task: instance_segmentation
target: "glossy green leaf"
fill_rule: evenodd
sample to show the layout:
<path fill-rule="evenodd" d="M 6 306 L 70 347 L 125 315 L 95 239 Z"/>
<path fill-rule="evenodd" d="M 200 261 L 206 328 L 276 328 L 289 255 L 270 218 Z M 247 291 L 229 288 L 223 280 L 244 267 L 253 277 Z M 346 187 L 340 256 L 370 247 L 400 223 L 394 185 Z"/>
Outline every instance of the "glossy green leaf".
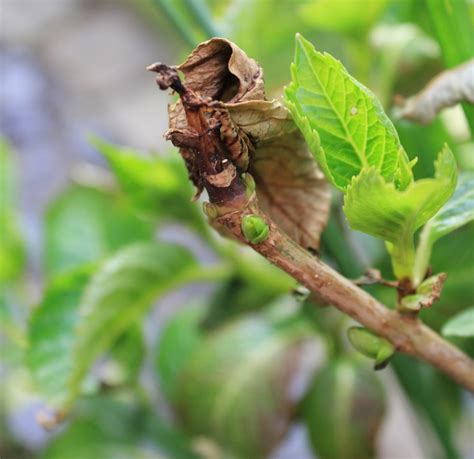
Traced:
<path fill-rule="evenodd" d="M 41 458 L 46 459 L 84 459 L 88 458 L 107 459 L 198 459 L 189 449 L 189 441 L 178 433 L 167 428 L 157 416 L 140 407 L 137 403 L 115 400 L 109 397 L 90 397 L 80 401 L 72 419 L 65 429 L 50 442 Z"/>
<path fill-rule="evenodd" d="M 90 368 L 100 354 L 109 349 L 118 337 L 143 317 L 157 298 L 184 283 L 221 276 L 221 269 L 210 272 L 197 264 L 191 253 L 186 249 L 176 245 L 156 243 L 140 243 L 125 248 L 107 261 L 95 275 L 82 296 L 80 310 L 80 319 L 77 329 L 73 355 L 73 369 L 70 381 L 70 403 L 77 396 L 84 378 Z"/>
<path fill-rule="evenodd" d="M 175 219 L 188 223 L 196 229 L 202 230 L 204 220 L 198 206 L 191 201 L 193 194 L 192 186 L 182 159 L 178 154 L 145 156 L 129 149 L 106 143 L 98 139 L 93 139 L 92 143 L 106 158 L 120 185 L 135 207 L 143 214 L 160 220 Z"/>
<path fill-rule="evenodd" d="M 349 223 L 352 228 L 380 238 L 391 244 L 389 248 L 392 258 L 395 274 L 399 278 L 411 276 L 415 257 L 414 244 L 413 238 L 416 230 L 430 219 L 447 201 L 451 196 L 455 189 L 457 178 L 457 172 L 455 160 L 449 148 L 445 146 L 435 163 L 435 177 L 431 179 L 422 179 L 414 182 L 405 190 L 397 190 L 393 183 L 387 183 L 378 171 L 373 168 L 363 170 L 360 175 L 354 178 L 345 195 L 344 204 L 344 210 Z"/>
<path fill-rule="evenodd" d="M 443 326 L 442 331 L 443 336 L 473 337 L 474 337 L 474 307 L 472 307 L 459 313 L 453 317 Z"/>
<path fill-rule="evenodd" d="M 416 252 L 415 281 L 417 284 L 422 279 L 427 270 L 433 246 L 438 239 L 454 231 L 464 225 L 474 220 L 474 173 L 465 172 L 460 174 L 456 190 L 451 198 L 444 206 L 424 227 L 420 235 L 419 244 Z"/>
<path fill-rule="evenodd" d="M 250 459 L 264 457 L 279 442 L 289 426 L 295 404 L 298 398 L 291 390 L 292 384 L 301 374 L 300 359 L 304 343 L 310 340 L 308 324 L 304 322 L 290 323 L 272 322 L 259 316 L 236 321 L 220 328 L 209 335 L 194 351 L 179 380 L 177 396 L 179 413 L 184 426 L 193 435 L 209 436 L 223 447 L 241 457 Z"/>
<path fill-rule="evenodd" d="M 24 244 L 21 235 L 15 209 L 15 196 L 16 192 L 14 158 L 12 153 L 4 140 L 0 138 L 0 227 L 1 231 L 0 244 L 0 284 L 4 282 L 11 281 L 17 278 L 24 268 L 26 258 Z"/>
<path fill-rule="evenodd" d="M 387 182 L 395 182 L 397 187 L 404 188 L 413 180 L 410 165 L 393 125 L 372 93 L 350 75 L 341 63 L 329 54 L 317 52 L 310 43 L 299 35 L 296 39 L 295 61 L 292 65 L 292 81 L 285 91 L 286 102 L 292 113 L 295 121 L 302 132 L 312 152 L 321 165 L 328 179 L 339 189 L 344 190 L 350 185 L 352 177 L 357 176 L 363 169 L 374 168 Z"/>
<path fill-rule="evenodd" d="M 132 209 L 114 195 L 91 188 L 75 186 L 69 189 L 50 205 L 46 217 L 45 240 L 45 267 L 48 274 L 53 275 L 84 263 L 97 261 L 113 253 L 121 247 L 133 242 L 152 239 L 153 229 L 151 224 L 142 220 L 133 214 Z"/>
<path fill-rule="evenodd" d="M 371 458 L 375 457 L 375 443 L 377 439 L 377 434 L 382 422 L 385 409 L 385 398 L 383 388 L 375 373 L 356 360 L 350 360 L 346 358 L 331 362 L 318 373 L 313 383 L 304 405 L 304 418 L 308 427 L 311 443 L 318 457 L 324 459 Z"/>

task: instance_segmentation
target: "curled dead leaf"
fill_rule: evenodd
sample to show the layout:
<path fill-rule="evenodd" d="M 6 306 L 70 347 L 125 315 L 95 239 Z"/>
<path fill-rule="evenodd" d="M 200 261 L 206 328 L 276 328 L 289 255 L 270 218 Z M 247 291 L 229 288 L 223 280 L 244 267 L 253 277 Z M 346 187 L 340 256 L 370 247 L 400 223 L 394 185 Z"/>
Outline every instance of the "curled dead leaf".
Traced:
<path fill-rule="evenodd" d="M 227 147 L 231 160 L 240 172 L 249 172 L 255 179 L 257 196 L 263 210 L 291 237 L 302 246 L 308 248 L 318 248 L 320 235 L 326 225 L 330 206 L 330 195 L 328 186 L 287 109 L 278 101 L 265 100 L 263 72 L 255 60 L 250 58 L 234 44 L 222 38 L 215 38 L 199 45 L 177 69 L 183 73 L 186 86 L 204 99 L 208 103 L 209 125 L 220 129 L 220 137 Z M 188 164 L 191 178 L 200 187 L 192 171 L 193 167 L 189 160 L 196 133 L 190 132 L 182 102 L 169 106 L 169 129 L 167 136 L 177 145 Z"/>
<path fill-rule="evenodd" d="M 468 102 L 474 105 L 474 59 L 449 70 L 443 72 L 430 81 L 426 87 L 421 92 L 405 101 L 401 110 L 401 116 L 408 119 L 422 123 L 430 123 L 438 113 L 444 108 L 450 107 L 460 102 Z"/>

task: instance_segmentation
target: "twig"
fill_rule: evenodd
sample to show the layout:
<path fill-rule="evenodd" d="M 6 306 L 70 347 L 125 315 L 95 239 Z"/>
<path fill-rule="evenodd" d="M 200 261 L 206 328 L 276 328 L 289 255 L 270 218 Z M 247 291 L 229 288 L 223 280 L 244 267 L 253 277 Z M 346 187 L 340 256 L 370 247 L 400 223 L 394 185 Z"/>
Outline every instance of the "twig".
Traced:
<path fill-rule="evenodd" d="M 229 159 L 228 147 L 219 135 L 218 125 L 213 117 L 212 102 L 205 100 L 183 85 L 176 69 L 157 62 L 147 68 L 158 74 L 156 80 L 161 89 L 171 88 L 180 94 L 189 130 L 183 131 L 193 142 L 187 164 L 194 181 L 207 190 L 210 202 L 208 214 L 213 216 L 214 224 L 245 244 L 249 245 L 271 262 L 286 272 L 316 295 L 374 332 L 390 341 L 398 351 L 414 356 L 431 364 L 474 393 L 474 361 L 460 350 L 443 339 L 431 329 L 420 322 L 415 314 L 405 314 L 390 310 L 352 282 L 335 271 L 291 239 L 260 209 L 255 193 L 250 194 L 246 184 Z M 268 237 L 255 245 L 247 241 L 242 232 L 242 220 L 249 215 L 258 216 L 269 225 Z M 169 136 L 173 142 L 182 141 L 181 137 Z"/>
<path fill-rule="evenodd" d="M 414 356 L 431 364 L 441 370 L 470 391 L 474 393 L 474 361 L 459 349 L 447 342 L 413 315 L 400 314 L 387 308 L 370 295 L 312 255 L 294 242 L 275 225 L 259 208 L 256 198 L 252 197 L 244 208 L 218 217 L 218 222 L 226 227 L 241 241 L 251 246 L 271 262 L 285 271 L 310 290 L 316 293 L 326 301 L 355 320 L 391 342 L 398 351 Z M 269 238 L 260 244 L 252 245 L 245 241 L 241 231 L 241 219 L 248 214 L 260 215 L 270 226 Z"/>

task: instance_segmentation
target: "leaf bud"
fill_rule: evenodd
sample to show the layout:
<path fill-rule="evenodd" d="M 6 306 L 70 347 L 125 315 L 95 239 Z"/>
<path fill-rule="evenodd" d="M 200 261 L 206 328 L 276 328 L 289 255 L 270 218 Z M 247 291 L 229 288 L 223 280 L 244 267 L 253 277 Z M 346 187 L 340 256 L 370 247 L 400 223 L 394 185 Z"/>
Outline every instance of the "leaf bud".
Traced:
<path fill-rule="evenodd" d="M 251 214 L 243 217 L 241 224 L 242 233 L 247 241 L 253 244 L 258 244 L 264 241 L 268 238 L 269 231 L 269 227 L 263 218 L 256 215 Z"/>
<path fill-rule="evenodd" d="M 354 326 L 349 328 L 347 333 L 349 340 L 356 350 L 366 356 L 375 360 L 375 368 L 376 370 L 384 368 L 387 365 L 390 358 L 395 352 L 395 348 L 390 342 L 383 338 L 378 336 L 367 329 L 363 327 L 358 327 Z"/>

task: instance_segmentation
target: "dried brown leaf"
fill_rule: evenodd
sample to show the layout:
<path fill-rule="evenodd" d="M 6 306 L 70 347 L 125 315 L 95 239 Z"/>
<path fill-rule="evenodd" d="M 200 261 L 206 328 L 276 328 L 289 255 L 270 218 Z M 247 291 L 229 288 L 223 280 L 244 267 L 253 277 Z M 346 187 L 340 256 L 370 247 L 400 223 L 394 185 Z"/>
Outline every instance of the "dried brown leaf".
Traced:
<path fill-rule="evenodd" d="M 428 84 L 421 92 L 405 101 L 400 114 L 405 118 L 422 123 L 429 123 L 444 108 L 453 106 L 458 103 L 466 101 L 474 105 L 474 59 L 452 69 L 443 72 L 433 79 Z"/>
<path fill-rule="evenodd" d="M 262 209 L 291 237 L 304 247 L 318 248 L 320 235 L 325 226 L 329 214 L 330 198 L 328 186 L 288 111 L 279 101 L 265 101 L 262 68 L 234 44 L 224 39 L 216 38 L 199 45 L 178 69 L 184 74 L 186 86 L 204 98 L 209 98 L 209 105 L 216 112 L 212 115 L 222 123 L 221 136 L 228 147 L 232 160 L 242 172 L 248 170 L 255 179 L 257 195 Z M 178 102 L 170 108 L 170 130 L 168 135 L 175 140 L 185 138 L 187 125 L 182 103 Z"/>
<path fill-rule="evenodd" d="M 286 233 L 303 247 L 315 249 L 319 247 L 319 238 L 326 224 L 329 212 L 330 202 L 329 188 L 325 179 L 308 150 L 304 140 L 285 107 L 275 101 L 253 101 L 228 106 L 230 113 L 235 122 L 252 138 L 257 139 L 255 151 L 249 165 L 249 170 L 256 183 L 257 196 L 261 206 Z"/>

